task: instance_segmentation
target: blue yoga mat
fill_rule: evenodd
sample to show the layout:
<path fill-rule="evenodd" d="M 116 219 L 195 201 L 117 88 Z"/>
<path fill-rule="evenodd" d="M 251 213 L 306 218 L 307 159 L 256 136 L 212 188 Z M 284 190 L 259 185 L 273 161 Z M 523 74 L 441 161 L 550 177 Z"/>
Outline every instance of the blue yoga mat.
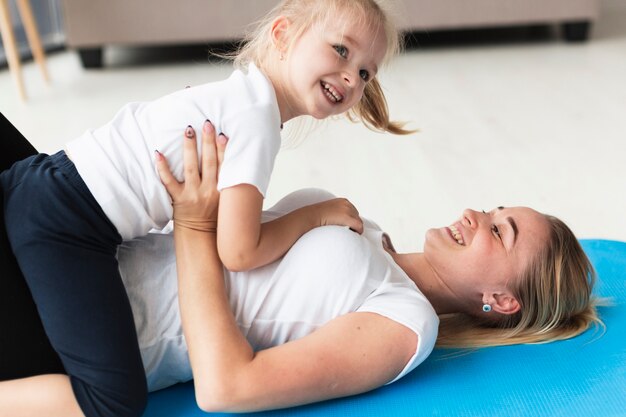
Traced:
<path fill-rule="evenodd" d="M 413 372 L 394 384 L 361 395 L 304 406 L 268 412 L 244 414 L 258 416 L 388 416 L 500 416 L 504 417 L 523 416 L 609 417 L 626 416 L 626 243 L 606 240 L 582 240 L 582 245 L 597 270 L 599 279 L 594 293 L 612 298 L 614 305 L 599 310 L 607 328 L 605 332 L 591 330 L 573 339 L 541 345 L 523 345 L 482 349 L 468 354 L 450 357 L 450 351 L 437 350 Z M 192 383 L 186 383 L 150 394 L 146 417 L 189 417 L 207 415 L 196 407 Z"/>

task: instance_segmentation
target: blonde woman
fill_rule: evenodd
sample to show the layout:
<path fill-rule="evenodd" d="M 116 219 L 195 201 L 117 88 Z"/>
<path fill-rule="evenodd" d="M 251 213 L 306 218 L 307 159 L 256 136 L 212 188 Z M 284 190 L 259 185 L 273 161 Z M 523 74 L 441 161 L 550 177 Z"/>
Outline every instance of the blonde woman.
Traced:
<path fill-rule="evenodd" d="M 486 212 L 467 210 L 449 226 L 428 230 L 423 253 L 396 254 L 389 238 L 373 223 L 365 219 L 362 235 L 340 226 L 318 227 L 298 240 L 284 257 L 262 268 L 236 274 L 223 268 L 217 255 L 214 217 L 218 210 L 216 171 L 224 150 L 224 137 L 216 139 L 213 127 L 205 123 L 201 178 L 198 171 L 195 137 L 184 139 L 188 179 L 183 185 L 168 173 L 165 159 L 158 158 L 159 171 L 174 201 L 175 236 L 155 234 L 125 243 L 119 253 L 121 271 L 135 319 L 139 344 L 150 391 L 194 378 L 197 401 L 207 411 L 242 411 L 284 407 L 359 393 L 398 380 L 420 364 L 436 345 L 468 347 L 543 342 L 567 338 L 580 333 L 598 320 L 591 294 L 594 274 L 588 260 L 570 230 L 558 220 L 527 208 L 501 208 Z M 68 378 L 36 321 L 26 292 L 18 288 L 23 281 L 3 246 L 3 271 L 13 271 L 12 275 L 3 274 L 1 301 L 21 322 L 16 327 L 10 317 L 0 316 L 4 350 L 0 370 L 0 389 L 0 415 L 53 415 L 53 409 L 65 416 L 83 415 L 71 390 L 63 389 Z M 306 217 L 306 211 L 333 197 L 322 190 L 302 190 L 289 195 L 264 214 L 264 222 L 291 212 Z M 38 386 L 49 396 L 32 396 Z M 49 378 L 43 383 L 32 385 L 36 377 Z"/>
<path fill-rule="evenodd" d="M 268 294 L 286 287 L 277 282 L 283 277 L 294 290 L 280 294 L 282 303 L 275 299 L 272 308 L 255 310 L 261 327 L 266 314 L 285 318 L 295 311 L 306 317 L 310 310 L 316 311 L 317 322 L 292 317 L 292 332 L 277 332 L 268 338 L 251 338 L 267 346 L 253 346 L 248 339 L 256 323 L 243 321 L 238 303 L 217 254 L 216 230 L 211 222 L 218 213 L 217 171 L 224 144 L 215 145 L 214 130 L 206 126 L 203 133 L 202 177 L 198 172 L 196 145 L 185 145 L 188 178 L 181 184 L 170 174 L 165 158 L 157 159 L 159 173 L 174 202 L 175 241 L 182 326 L 187 340 L 197 402 L 206 411 L 250 411 L 291 406 L 364 392 L 399 379 L 426 358 L 435 345 L 470 347 L 545 342 L 573 337 L 599 321 L 591 294 L 595 276 L 591 264 L 571 231 L 560 220 L 525 207 L 500 207 L 488 212 L 466 210 L 448 226 L 427 231 L 423 253 L 396 254 L 388 238 L 375 224 L 365 220 L 361 236 L 343 227 L 331 226 L 315 229 L 303 236 L 277 264 L 271 265 Z M 305 191 L 286 198 L 275 210 L 292 209 L 331 197 L 317 191 Z M 205 227 L 187 228 L 186 221 L 199 218 L 208 219 Z M 311 326 L 310 332 L 299 332 L 304 322 Z M 287 340 L 275 341 L 285 334 Z"/>

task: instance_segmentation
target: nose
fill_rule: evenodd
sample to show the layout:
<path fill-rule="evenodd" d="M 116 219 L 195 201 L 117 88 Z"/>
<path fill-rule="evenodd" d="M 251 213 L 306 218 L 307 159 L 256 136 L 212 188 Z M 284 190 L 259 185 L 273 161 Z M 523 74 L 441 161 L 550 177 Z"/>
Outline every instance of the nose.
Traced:
<path fill-rule="evenodd" d="M 357 68 L 353 68 L 351 65 L 349 69 L 347 66 L 344 70 L 342 75 L 343 79 L 347 86 L 351 87 L 355 86 L 359 76 L 359 69 Z"/>
<path fill-rule="evenodd" d="M 354 81 L 354 76 L 349 71 L 345 71 L 343 75 L 343 79 L 346 85 L 348 86 L 352 86 Z"/>
<path fill-rule="evenodd" d="M 482 213 L 468 208 L 463 211 L 463 215 L 462 224 L 470 228 L 476 228 L 478 225 L 478 218 L 484 213 Z"/>

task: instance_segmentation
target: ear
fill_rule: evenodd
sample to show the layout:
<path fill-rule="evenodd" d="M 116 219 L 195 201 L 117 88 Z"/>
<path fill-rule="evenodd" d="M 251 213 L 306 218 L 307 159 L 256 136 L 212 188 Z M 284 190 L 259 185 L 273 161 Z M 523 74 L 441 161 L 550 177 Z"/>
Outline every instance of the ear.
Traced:
<path fill-rule="evenodd" d="M 484 297 L 489 299 L 489 303 L 494 311 L 498 313 L 508 315 L 517 313 L 521 308 L 521 307 L 518 301 L 512 294 L 508 293 L 500 293 L 498 294 L 491 294 L 490 297 Z"/>
<path fill-rule="evenodd" d="M 291 24 L 290 20 L 283 16 L 278 16 L 273 22 L 271 26 L 271 38 L 274 45 L 279 52 L 286 52 L 288 44 L 288 30 Z"/>

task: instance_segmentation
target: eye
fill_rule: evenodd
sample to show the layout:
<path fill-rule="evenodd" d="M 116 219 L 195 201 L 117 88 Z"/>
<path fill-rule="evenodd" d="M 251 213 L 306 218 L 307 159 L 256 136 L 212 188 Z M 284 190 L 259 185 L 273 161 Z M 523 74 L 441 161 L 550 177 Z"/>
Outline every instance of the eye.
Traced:
<path fill-rule="evenodd" d="M 359 75 L 364 81 L 368 81 L 370 77 L 370 75 L 368 71 L 364 69 L 362 69 L 359 71 Z"/>
<path fill-rule="evenodd" d="M 501 235 L 499 230 L 497 226 L 496 225 L 492 225 L 491 227 L 491 231 L 499 238 L 501 239 Z"/>
<path fill-rule="evenodd" d="M 339 55 L 343 58 L 347 58 L 348 54 L 348 50 L 345 46 L 338 44 L 334 45 L 333 46 L 333 47 Z"/>

